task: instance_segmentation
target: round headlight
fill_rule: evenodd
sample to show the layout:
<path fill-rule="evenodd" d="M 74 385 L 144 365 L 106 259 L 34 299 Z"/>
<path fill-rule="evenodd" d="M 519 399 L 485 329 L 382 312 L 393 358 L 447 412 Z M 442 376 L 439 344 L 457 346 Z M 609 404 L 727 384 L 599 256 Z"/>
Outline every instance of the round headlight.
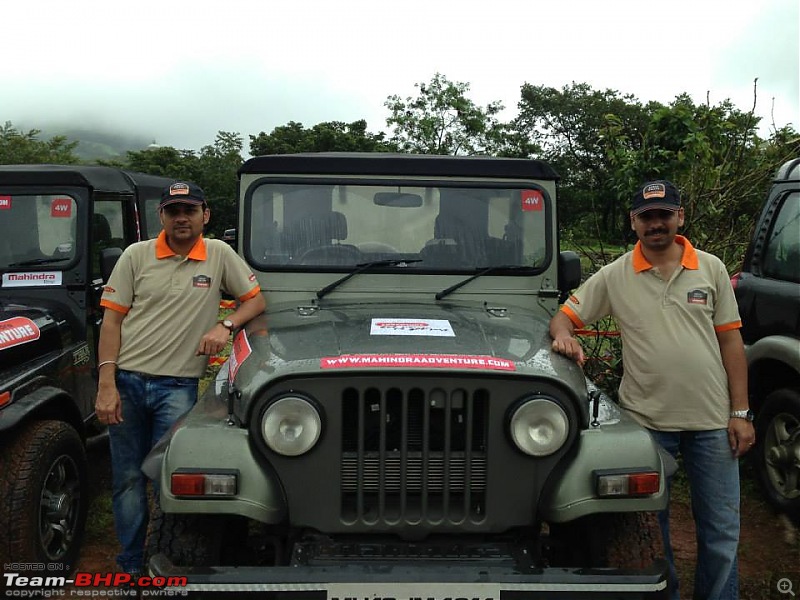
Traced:
<path fill-rule="evenodd" d="M 262 433 L 265 440 L 270 449 L 279 454 L 286 456 L 297 456 L 305 453 L 314 447 L 320 436 L 321 430 L 321 417 L 316 408 L 308 401 L 302 398 L 294 396 L 287 396 L 276 401 L 269 406 L 262 417 Z"/>
<path fill-rule="evenodd" d="M 513 441 L 520 450 L 528 455 L 540 457 L 547 456 L 561 448 L 568 438 L 568 419 L 564 410 L 555 402 L 542 398 L 535 398 L 521 404 L 514 412 L 510 420 L 510 434 Z"/>

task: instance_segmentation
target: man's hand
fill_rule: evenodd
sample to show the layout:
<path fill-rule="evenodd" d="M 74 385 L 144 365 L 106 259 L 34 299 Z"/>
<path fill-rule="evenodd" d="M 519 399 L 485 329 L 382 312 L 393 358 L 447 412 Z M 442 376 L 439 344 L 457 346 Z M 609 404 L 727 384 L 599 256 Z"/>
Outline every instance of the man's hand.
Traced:
<path fill-rule="evenodd" d="M 210 356 L 218 354 L 225 348 L 230 338 L 230 331 L 219 322 L 201 338 L 196 355 L 206 355 Z"/>
<path fill-rule="evenodd" d="M 730 418 L 728 426 L 728 435 L 732 453 L 737 458 L 743 455 L 752 448 L 755 442 L 755 432 L 753 423 L 745 419 L 739 418 Z"/>
<path fill-rule="evenodd" d="M 566 356 L 576 361 L 581 366 L 585 363 L 585 356 L 582 347 L 577 339 L 571 336 L 559 336 L 558 338 L 554 339 L 551 346 L 553 351 Z"/>
<path fill-rule="evenodd" d="M 105 383 L 101 382 L 98 389 L 95 407 L 95 412 L 98 419 L 102 424 L 115 425 L 122 422 L 122 409 L 120 396 L 115 383 Z"/>

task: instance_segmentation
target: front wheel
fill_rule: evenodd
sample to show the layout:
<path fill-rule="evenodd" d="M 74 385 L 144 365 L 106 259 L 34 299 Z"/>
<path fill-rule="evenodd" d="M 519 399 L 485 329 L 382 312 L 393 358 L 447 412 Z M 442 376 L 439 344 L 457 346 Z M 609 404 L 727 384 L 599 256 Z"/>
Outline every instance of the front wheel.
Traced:
<path fill-rule="evenodd" d="M 760 482 L 769 502 L 777 509 L 796 519 L 800 518 L 800 390 L 784 388 L 774 391 L 766 397 L 759 411 L 756 423 L 756 431 L 757 443 L 754 449 L 754 460 Z"/>
<path fill-rule="evenodd" d="M 664 557 L 663 540 L 658 522 L 657 514 L 652 512 L 634 512 L 630 513 L 605 513 L 586 516 L 568 523 L 550 525 L 551 547 L 551 566 L 562 567 L 640 569 L 651 566 L 655 561 Z"/>
<path fill-rule="evenodd" d="M 83 538 L 88 506 L 88 475 L 84 447 L 78 434 L 69 424 L 59 421 L 30 422 L 12 439 L 2 447 L 0 457 L 0 563 L 25 563 L 41 565 L 41 570 L 48 575 L 66 575 L 75 568 Z"/>

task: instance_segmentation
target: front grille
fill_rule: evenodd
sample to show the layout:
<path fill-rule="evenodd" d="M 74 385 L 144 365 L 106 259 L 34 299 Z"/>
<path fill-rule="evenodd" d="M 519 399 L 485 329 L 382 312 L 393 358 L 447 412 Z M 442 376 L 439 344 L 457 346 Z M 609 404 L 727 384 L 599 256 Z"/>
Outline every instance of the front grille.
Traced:
<path fill-rule="evenodd" d="M 400 389 L 371 387 L 360 389 L 350 387 L 342 390 L 342 428 L 341 473 L 342 519 L 347 523 L 443 523 L 481 522 L 485 516 L 487 453 L 487 430 L 489 394 L 485 389 L 445 388 L 441 387 Z"/>

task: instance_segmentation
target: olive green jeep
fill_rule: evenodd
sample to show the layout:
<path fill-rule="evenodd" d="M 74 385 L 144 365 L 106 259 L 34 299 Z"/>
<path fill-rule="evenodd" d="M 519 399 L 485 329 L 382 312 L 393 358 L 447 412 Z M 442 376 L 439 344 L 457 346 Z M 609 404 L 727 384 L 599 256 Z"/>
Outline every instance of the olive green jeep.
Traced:
<path fill-rule="evenodd" d="M 260 281 L 269 308 L 235 334 L 230 359 L 203 397 L 148 457 L 144 470 L 161 484 L 158 505 L 147 542 L 151 575 L 186 575 L 189 591 L 236 596 L 252 591 L 270 598 L 504 598 L 666 598 L 666 568 L 655 513 L 667 505 L 665 462 L 652 438 L 587 381 L 578 364 L 551 352 L 548 322 L 567 293 L 581 281 L 577 254 L 558 251 L 557 175 L 548 164 L 533 160 L 375 154 L 328 154 L 268 155 L 249 159 L 239 170 L 237 247 Z"/>

